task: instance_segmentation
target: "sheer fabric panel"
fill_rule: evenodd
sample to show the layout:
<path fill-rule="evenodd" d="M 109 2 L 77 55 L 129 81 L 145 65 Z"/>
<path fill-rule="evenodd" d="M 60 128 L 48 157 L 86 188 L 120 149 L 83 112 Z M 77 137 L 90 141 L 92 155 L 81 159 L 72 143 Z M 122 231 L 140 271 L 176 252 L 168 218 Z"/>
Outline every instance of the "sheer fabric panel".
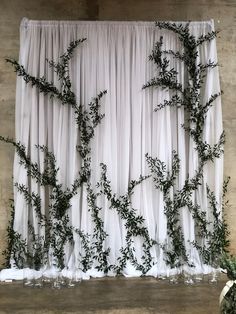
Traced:
<path fill-rule="evenodd" d="M 156 41 L 163 35 L 164 41 L 164 49 L 178 50 L 180 46 L 177 36 L 167 31 L 159 31 L 152 22 L 96 22 L 80 21 L 76 22 L 58 21 L 31 21 L 24 19 L 21 25 L 20 61 L 31 75 L 44 76 L 58 86 L 58 81 L 55 73 L 48 65 L 47 59 L 56 61 L 65 52 L 71 41 L 86 37 L 86 41 L 77 48 L 71 63 L 70 70 L 73 86 L 79 104 L 87 105 L 99 92 L 106 89 L 108 93 L 103 97 L 101 111 L 106 115 L 96 130 L 92 145 L 92 184 L 94 188 L 100 177 L 100 162 L 107 165 L 107 173 L 114 193 L 121 195 L 125 194 L 130 180 L 138 179 L 140 175 L 150 174 L 145 157 L 146 153 L 167 163 L 167 169 L 171 170 L 173 149 L 178 153 L 181 161 L 181 171 L 178 184 L 182 188 L 188 172 L 192 177 L 198 165 L 197 154 L 192 139 L 187 136 L 182 126 L 186 118 L 183 108 L 166 107 L 154 113 L 155 106 L 171 95 L 168 91 L 159 89 L 142 89 L 143 85 L 156 74 L 155 66 L 148 59 Z M 24 144 L 33 161 L 38 162 L 42 170 L 44 166 L 44 155 L 35 148 L 35 144 L 46 145 L 55 154 L 59 171 L 59 180 L 64 188 L 69 187 L 78 175 L 81 161 L 77 151 L 78 135 L 73 109 L 39 93 L 36 89 L 26 84 L 22 79 L 17 78 L 16 110 L 16 139 Z M 135 188 L 132 200 L 133 207 L 145 218 L 145 224 L 149 231 L 150 236 L 163 246 L 167 241 L 167 226 L 162 193 L 155 188 L 151 177 Z M 102 209 L 101 213 L 108 236 L 105 245 L 111 248 L 109 262 L 114 265 L 120 254 L 120 249 L 125 243 L 126 230 L 123 222 L 115 210 L 109 208 L 109 203 L 105 197 L 99 200 Z M 30 220 L 39 234 L 43 235 L 45 230 L 38 228 L 37 218 L 20 193 L 15 190 L 15 213 L 14 228 L 27 240 L 28 234 L 28 220 Z M 86 191 L 82 190 L 72 199 L 70 213 L 71 225 L 93 234 L 93 226 L 88 208 Z M 221 102 L 219 97 L 208 113 L 204 134 L 206 141 L 212 144 L 217 142 L 222 132 Z M 189 242 L 195 240 L 195 228 L 193 219 L 187 208 L 182 208 L 180 213 L 187 252 L 192 255 L 197 270 L 201 271 L 198 252 L 190 246 Z M 204 179 L 215 193 L 220 204 L 223 173 L 223 158 L 219 158 L 214 164 L 205 166 Z M 19 160 L 16 155 L 14 166 L 14 181 L 31 186 L 31 190 L 39 193 L 46 209 L 48 204 L 47 191 L 28 178 L 24 168 L 19 166 Z M 167 272 L 168 268 L 164 260 L 164 255 L 160 246 L 154 246 L 151 252 L 155 263 L 147 275 L 156 276 Z M 218 69 L 214 68 L 209 73 L 202 94 L 203 99 L 207 100 L 213 94 L 220 91 Z M 66 256 L 67 267 L 77 266 L 81 247 L 80 238 L 75 233 L 74 238 L 75 244 L 73 249 L 68 245 Z M 215 40 L 200 47 L 199 62 L 217 61 Z M 196 36 L 204 35 L 213 30 L 214 26 L 212 21 L 194 22 L 190 24 L 191 32 Z M 202 185 L 194 194 L 194 200 L 200 204 L 203 209 L 207 211 L 208 205 L 206 194 L 206 185 Z M 183 66 L 178 60 L 172 58 L 171 62 L 178 70 L 180 80 L 184 86 L 185 74 Z M 128 276 L 138 276 L 142 274 L 128 263 L 123 273 Z M 137 260 L 141 258 L 141 243 L 137 237 L 134 243 Z M 94 267 L 87 274 L 94 276 L 102 276 Z"/>

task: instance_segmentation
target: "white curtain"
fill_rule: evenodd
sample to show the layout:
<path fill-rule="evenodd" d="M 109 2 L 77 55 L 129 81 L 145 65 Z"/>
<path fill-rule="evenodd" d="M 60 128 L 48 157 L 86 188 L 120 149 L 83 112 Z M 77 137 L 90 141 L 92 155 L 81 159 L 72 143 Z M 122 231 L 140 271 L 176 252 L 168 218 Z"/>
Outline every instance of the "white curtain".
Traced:
<path fill-rule="evenodd" d="M 156 75 L 155 66 L 148 58 L 157 40 L 163 35 L 164 49 L 178 50 L 180 44 L 177 35 L 165 30 L 160 30 L 151 22 L 34 21 L 23 19 L 20 29 L 20 62 L 30 74 L 39 77 L 43 76 L 58 85 L 57 77 L 45 59 L 56 61 L 66 50 L 71 41 L 85 37 L 88 39 L 77 48 L 72 59 L 70 70 L 73 88 L 79 104 L 87 105 L 99 92 L 106 89 L 107 93 L 102 100 L 101 112 L 105 113 L 105 117 L 95 131 L 95 136 L 92 142 L 92 182 L 94 186 L 99 179 L 101 162 L 107 165 L 107 174 L 115 194 L 122 195 L 126 193 L 129 181 L 150 173 L 145 157 L 146 153 L 165 162 L 170 170 L 173 149 L 178 152 L 181 162 L 181 170 L 179 180 L 179 187 L 183 186 L 187 173 L 193 177 L 198 164 L 198 156 L 193 143 L 182 127 L 185 117 L 184 109 L 167 107 L 154 113 L 154 108 L 168 96 L 168 92 L 157 89 L 142 89 L 143 85 Z M 24 144 L 33 161 L 37 162 L 43 170 L 43 155 L 35 148 L 35 144 L 46 145 L 55 154 L 59 171 L 59 180 L 65 188 L 70 186 L 78 175 L 80 162 L 76 148 L 78 137 L 78 132 L 72 108 L 61 104 L 55 99 L 51 99 L 25 83 L 22 78 L 18 78 L 16 97 L 16 139 Z M 145 224 L 151 237 L 161 244 L 165 243 L 167 236 L 167 226 L 162 193 L 155 189 L 151 177 L 135 188 L 135 192 L 132 198 L 132 205 L 145 219 Z M 109 235 L 106 240 L 106 246 L 111 248 L 109 262 L 114 265 L 120 254 L 120 249 L 125 243 L 125 232 L 124 223 L 114 209 L 109 209 L 109 202 L 104 197 L 101 201 L 102 209 L 101 213 L 106 231 Z M 91 214 L 88 209 L 85 191 L 72 199 L 70 212 L 71 224 L 92 235 Z M 213 144 L 217 142 L 222 131 L 221 103 L 219 97 L 208 113 L 204 133 L 206 141 Z M 28 234 L 27 227 L 29 216 L 29 209 L 22 194 L 15 190 L 15 212 L 14 229 L 27 239 Z M 220 204 L 222 180 L 223 157 L 204 167 L 204 179 L 215 193 Z M 180 213 L 186 248 L 190 250 L 189 241 L 195 240 L 194 221 L 187 208 L 182 208 Z M 218 69 L 214 68 L 209 72 L 202 97 L 206 102 L 212 94 L 220 92 Z M 161 246 L 154 246 L 151 251 L 155 264 L 147 274 L 156 276 L 167 271 Z M 217 61 L 215 39 L 199 48 L 199 62 Z M 190 23 L 190 30 L 196 36 L 205 35 L 214 29 L 213 21 Z M 27 185 L 28 181 L 25 169 L 19 165 L 19 160 L 16 155 L 14 167 L 14 181 Z M 75 236 L 75 247 L 73 251 L 68 249 L 66 256 L 67 265 L 77 264 L 80 248 L 80 238 Z M 203 208 L 207 209 L 206 187 L 204 186 L 193 194 L 194 199 Z M 47 204 L 44 189 L 32 180 L 30 188 L 40 194 L 43 204 Z M 180 81 L 184 84 L 184 69 L 181 63 L 172 58 L 173 65 L 177 67 Z M 127 264 L 124 274 L 128 276 L 137 276 L 142 274 L 131 265 Z M 196 265 L 200 270 L 200 262 L 198 252 L 191 248 L 191 255 Z M 142 255 L 139 239 L 134 242 L 137 259 Z M 44 230 L 38 229 L 37 218 L 34 213 L 32 219 L 36 232 L 43 234 Z M 102 275 L 93 268 L 87 274 L 94 276 Z"/>

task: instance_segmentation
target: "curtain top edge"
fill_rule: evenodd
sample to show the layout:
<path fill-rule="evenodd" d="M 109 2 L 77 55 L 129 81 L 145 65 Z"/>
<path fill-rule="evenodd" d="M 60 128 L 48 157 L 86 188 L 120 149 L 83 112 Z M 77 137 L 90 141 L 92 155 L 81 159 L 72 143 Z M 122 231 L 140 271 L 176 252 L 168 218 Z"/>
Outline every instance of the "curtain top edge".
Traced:
<path fill-rule="evenodd" d="M 21 27 L 25 27 L 26 28 L 31 25 L 34 26 L 39 26 L 68 25 L 117 25 L 144 26 L 151 27 L 155 26 L 155 24 L 156 20 L 152 21 L 121 21 L 103 20 L 99 21 L 81 20 L 31 20 L 25 17 L 24 17 L 21 22 Z M 167 21 L 171 23 L 181 24 L 185 24 L 189 22 L 190 22 L 190 25 L 196 25 L 207 24 L 213 26 L 214 26 L 214 22 L 212 18 L 211 20 L 197 21 Z"/>

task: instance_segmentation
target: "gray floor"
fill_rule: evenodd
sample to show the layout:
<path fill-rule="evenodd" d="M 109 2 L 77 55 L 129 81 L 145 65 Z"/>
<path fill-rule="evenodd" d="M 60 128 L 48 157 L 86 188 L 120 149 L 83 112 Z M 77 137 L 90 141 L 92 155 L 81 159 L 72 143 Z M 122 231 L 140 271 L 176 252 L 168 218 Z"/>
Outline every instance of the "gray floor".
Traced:
<path fill-rule="evenodd" d="M 31 288 L 23 288 L 22 282 L 4 283 L 0 283 L 0 313 L 20 313 L 24 314 L 33 313 L 81 313 L 86 314 L 91 313 L 108 314 L 106 313 L 123 314 L 144 314 L 148 313 L 171 314 L 214 314 L 219 313 L 218 301 L 220 293 L 227 279 L 223 276 L 217 285 L 211 285 L 206 281 L 200 284 L 192 286 L 187 286 L 182 283 L 176 285 L 172 285 L 166 280 L 157 280 L 153 278 L 121 278 L 112 278 L 92 279 L 88 281 L 84 281 L 75 288 L 56 290 L 46 287 L 41 289 Z"/>

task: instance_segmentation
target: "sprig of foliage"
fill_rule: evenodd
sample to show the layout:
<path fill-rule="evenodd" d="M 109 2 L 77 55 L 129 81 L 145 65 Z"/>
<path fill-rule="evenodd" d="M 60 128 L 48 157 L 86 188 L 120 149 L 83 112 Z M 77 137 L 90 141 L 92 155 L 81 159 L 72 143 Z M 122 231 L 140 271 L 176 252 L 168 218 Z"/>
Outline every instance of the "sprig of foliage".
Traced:
<path fill-rule="evenodd" d="M 108 235 L 104 230 L 104 223 L 99 214 L 101 210 L 102 209 L 97 206 L 97 196 L 100 194 L 94 193 L 94 192 L 91 186 L 91 184 L 87 184 L 87 198 L 89 210 L 91 213 L 92 220 L 94 223 L 93 235 L 92 236 L 93 240 L 92 243 L 91 248 L 93 252 L 93 257 L 97 264 L 95 268 L 106 273 L 111 269 L 111 265 L 109 265 L 108 261 L 108 257 L 110 252 L 110 248 L 106 249 L 104 249 L 104 242 Z"/>
<path fill-rule="evenodd" d="M 32 87 L 37 87 L 40 93 L 42 93 L 45 95 L 50 95 L 50 97 L 55 97 L 60 100 L 62 104 L 67 104 L 71 106 L 76 106 L 76 99 L 75 95 L 72 90 L 71 80 L 69 74 L 69 62 L 72 57 L 73 53 L 75 49 L 79 44 L 84 42 L 87 39 L 84 38 L 71 42 L 67 50 L 67 52 L 62 55 L 59 62 L 49 61 L 49 65 L 54 68 L 58 76 L 58 78 L 61 83 L 61 91 L 52 82 L 48 82 L 45 77 L 38 78 L 29 74 L 23 65 L 21 65 L 15 60 L 7 58 L 6 62 L 10 63 L 14 68 L 18 76 L 22 77 L 26 83 L 30 83 Z"/>
<path fill-rule="evenodd" d="M 108 92 L 105 90 L 101 92 L 100 92 L 96 98 L 91 102 L 89 104 L 89 111 L 88 111 L 81 105 L 77 106 L 76 104 L 75 109 L 75 117 L 80 133 L 80 140 L 81 144 L 77 146 L 77 148 L 80 154 L 84 161 L 86 161 L 90 163 L 90 159 L 89 161 L 88 156 L 89 155 L 91 151 L 90 144 L 91 139 L 94 137 L 94 131 L 97 125 L 100 124 L 105 115 L 99 113 L 101 104 L 100 103 L 101 98 Z M 88 168 L 87 165 L 86 168 Z"/>
<path fill-rule="evenodd" d="M 128 187 L 127 193 L 118 197 L 112 190 L 111 183 L 107 177 L 107 166 L 102 163 L 101 166 L 101 177 L 100 182 L 97 183 L 97 187 L 100 188 L 100 193 L 104 194 L 107 198 L 110 203 L 110 208 L 114 208 L 120 216 L 125 222 L 126 234 L 126 246 L 120 249 L 121 255 L 117 260 L 118 264 L 114 268 L 118 274 L 126 267 L 127 261 L 130 261 L 133 266 L 144 274 L 153 266 L 153 259 L 151 255 L 150 250 L 156 244 L 156 241 L 150 238 L 148 230 L 144 225 L 144 220 L 143 216 L 136 214 L 136 210 L 132 208 L 131 197 L 134 191 L 134 188 L 148 178 L 150 176 L 144 176 L 140 175 L 139 179 L 131 181 Z M 134 254 L 135 249 L 133 244 L 133 240 L 135 237 L 139 237 L 143 239 L 142 246 L 143 252 L 142 258 L 141 256 L 142 263 L 138 262 Z"/>
<path fill-rule="evenodd" d="M 18 191 L 19 192 L 22 194 L 23 194 L 25 200 L 30 207 L 33 208 L 36 213 L 39 220 L 40 225 L 41 224 L 46 221 L 46 219 L 45 215 L 42 214 L 41 209 L 41 198 L 38 194 L 34 192 L 30 192 L 28 188 L 24 185 L 22 184 L 16 183 L 14 184 Z"/>
<path fill-rule="evenodd" d="M 177 195 L 173 193 L 173 188 L 178 175 L 180 170 L 180 160 L 176 152 L 173 151 L 172 167 L 172 171 L 167 171 L 167 167 L 165 163 L 156 158 L 154 158 L 146 154 L 146 160 L 150 169 L 154 183 L 156 188 L 163 192 L 163 198 L 165 203 L 164 208 L 164 212 L 167 218 L 167 232 L 169 239 L 170 243 L 168 248 L 162 247 L 165 251 L 167 258 L 166 262 L 172 267 L 176 266 L 181 263 L 188 260 L 184 243 L 184 238 L 180 223 L 179 211 L 179 207 Z M 169 249 L 171 246 L 171 250 Z"/>
<path fill-rule="evenodd" d="M 207 185 L 207 197 L 209 201 L 209 205 L 212 210 L 213 217 L 213 221 L 211 225 L 211 229 L 208 233 L 206 237 L 207 243 L 205 248 L 203 248 L 203 254 L 204 262 L 209 263 L 210 263 L 216 259 L 218 259 L 226 252 L 229 245 L 228 235 L 229 235 L 228 227 L 224 218 L 221 218 L 221 214 L 219 211 L 219 207 L 214 194 Z"/>
<path fill-rule="evenodd" d="M 93 259 L 93 253 L 90 240 L 90 235 L 81 230 L 77 228 L 76 227 L 75 232 L 80 236 L 81 240 L 81 247 L 80 254 L 79 252 L 80 258 L 81 270 L 84 272 L 88 271 L 92 266 L 94 260 Z M 84 256 L 83 254 L 84 252 Z"/>
<path fill-rule="evenodd" d="M 2 255 L 5 257 L 5 261 L 4 265 L 6 268 L 10 268 L 11 263 L 11 259 L 13 247 L 15 239 L 14 225 L 14 221 L 15 209 L 13 203 L 14 200 L 11 200 L 11 207 L 10 218 L 7 229 L 7 245 L 6 249 L 2 252 Z"/>

